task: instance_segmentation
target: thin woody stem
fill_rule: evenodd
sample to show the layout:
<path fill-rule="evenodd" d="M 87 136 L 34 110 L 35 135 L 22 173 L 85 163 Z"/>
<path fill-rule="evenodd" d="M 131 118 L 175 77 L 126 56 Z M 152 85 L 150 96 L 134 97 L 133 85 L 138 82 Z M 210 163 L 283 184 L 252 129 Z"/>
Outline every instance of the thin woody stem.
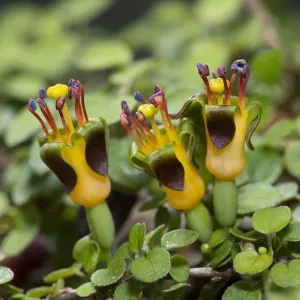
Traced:
<path fill-rule="evenodd" d="M 190 276 L 194 277 L 207 278 L 226 278 L 231 277 L 234 273 L 233 269 L 227 269 L 224 271 L 217 271 L 210 267 L 201 267 L 197 268 L 191 268 L 189 272 Z"/>

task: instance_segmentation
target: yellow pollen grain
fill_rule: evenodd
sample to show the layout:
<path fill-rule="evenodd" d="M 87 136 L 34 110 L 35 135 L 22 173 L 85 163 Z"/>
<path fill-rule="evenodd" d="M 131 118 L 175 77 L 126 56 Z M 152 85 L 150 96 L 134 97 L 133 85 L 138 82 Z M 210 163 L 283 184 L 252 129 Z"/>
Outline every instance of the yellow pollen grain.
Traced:
<path fill-rule="evenodd" d="M 63 84 L 57 84 L 53 86 L 50 86 L 47 90 L 47 95 L 48 97 L 56 100 L 60 97 L 66 97 L 68 93 L 68 86 Z"/>
<path fill-rule="evenodd" d="M 142 112 L 143 114 L 147 119 L 152 118 L 153 118 L 158 111 L 158 109 L 152 104 L 145 104 L 141 105 L 138 109 L 138 111 Z"/>
<path fill-rule="evenodd" d="M 224 85 L 223 79 L 219 77 L 220 78 L 216 78 L 209 80 L 209 85 L 211 92 L 216 93 L 223 93 L 225 88 Z M 227 85 L 229 88 L 229 82 L 227 79 Z"/>

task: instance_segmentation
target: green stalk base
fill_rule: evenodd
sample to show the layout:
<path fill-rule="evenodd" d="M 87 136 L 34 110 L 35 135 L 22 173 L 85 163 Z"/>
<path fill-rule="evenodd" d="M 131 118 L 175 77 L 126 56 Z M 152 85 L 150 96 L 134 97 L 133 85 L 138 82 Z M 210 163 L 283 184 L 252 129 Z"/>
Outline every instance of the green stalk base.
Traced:
<path fill-rule="evenodd" d="M 185 212 L 186 221 L 189 228 L 197 232 L 199 236 L 199 240 L 204 243 L 204 242 L 208 242 L 211 235 L 213 231 L 213 227 L 211 217 L 208 210 L 205 206 L 204 204 L 200 203 L 192 209 Z"/>
<path fill-rule="evenodd" d="M 238 195 L 236 186 L 235 181 L 222 181 L 215 178 L 215 182 L 213 192 L 213 204 L 215 217 L 219 224 L 225 227 L 231 227 L 235 222 L 237 215 Z"/>
<path fill-rule="evenodd" d="M 99 244 L 100 248 L 108 250 L 112 247 L 114 240 L 115 235 L 115 231 L 114 222 L 110 211 L 106 203 L 102 203 L 92 208 L 86 208 L 86 215 L 88 224 L 91 234 L 92 238 Z"/>

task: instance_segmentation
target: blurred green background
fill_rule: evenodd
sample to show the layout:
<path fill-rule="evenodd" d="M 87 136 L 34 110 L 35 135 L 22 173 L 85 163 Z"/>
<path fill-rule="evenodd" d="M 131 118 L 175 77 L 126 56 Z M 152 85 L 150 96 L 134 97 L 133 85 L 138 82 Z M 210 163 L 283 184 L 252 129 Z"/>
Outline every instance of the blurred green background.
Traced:
<path fill-rule="evenodd" d="M 300 137 L 300 100 L 299 84 L 300 78 L 300 35 L 296 32 L 300 25 L 300 4 L 295 1 L 267 0 L 223 0 L 161 1 L 62 0 L 58 1 L 2 1 L 0 11 L 0 162 L 1 177 L 0 198 L 0 217 L 1 253 L 7 256 L 5 263 L 15 270 L 15 283 L 26 288 L 41 284 L 43 275 L 52 270 L 72 263 L 72 248 L 76 240 L 87 231 L 81 211 L 67 199 L 59 182 L 41 162 L 36 138 L 41 131 L 39 123 L 27 110 L 28 97 L 36 98 L 38 88 L 45 88 L 56 83 L 66 83 L 71 78 L 79 79 L 85 87 L 87 109 L 90 116 L 103 116 L 110 125 L 112 139 L 110 150 L 110 174 L 113 184 L 112 196 L 109 200 L 118 226 L 124 221 L 124 209 L 128 211 L 136 199 L 137 191 L 149 181 L 145 174 L 133 169 L 128 162 L 128 139 L 120 139 L 124 134 L 119 125 L 120 100 L 124 99 L 134 106 L 133 92 L 138 90 L 150 97 L 157 82 L 165 89 L 170 112 L 178 111 L 191 95 L 205 90 L 197 72 L 196 63 L 207 63 L 213 72 L 220 64 L 229 69 L 232 61 L 244 57 L 249 63 L 252 72 L 247 92 L 249 98 L 260 101 L 263 106 L 263 115 L 254 144 L 260 147 L 256 154 L 249 154 L 251 162 L 249 169 L 240 178 L 240 184 L 264 180 L 272 184 L 287 173 L 296 180 L 300 180 L 300 145 L 294 141 Z M 262 163 L 261 168 L 269 171 L 264 173 L 254 170 L 258 160 Z"/>

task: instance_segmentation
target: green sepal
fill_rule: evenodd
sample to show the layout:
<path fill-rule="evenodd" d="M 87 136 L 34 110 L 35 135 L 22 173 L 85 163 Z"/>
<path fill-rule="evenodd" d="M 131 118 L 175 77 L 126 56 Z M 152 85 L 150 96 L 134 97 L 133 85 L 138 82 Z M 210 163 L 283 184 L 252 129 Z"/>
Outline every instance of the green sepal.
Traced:
<path fill-rule="evenodd" d="M 182 165 L 176 156 L 174 148 L 175 142 L 170 142 L 170 143 L 154 151 L 150 155 L 146 156 L 140 151 L 134 143 L 132 147 L 131 152 L 130 160 L 134 167 L 135 167 L 146 172 L 150 175 L 155 177 L 161 184 L 171 189 L 180 191 L 184 189 L 184 169 Z"/>
<path fill-rule="evenodd" d="M 189 98 L 185 103 L 181 110 L 175 113 L 169 115 L 172 119 L 191 118 L 197 120 L 201 114 L 201 110 L 203 106 L 204 107 L 207 102 L 207 96 L 204 94 L 197 93 Z"/>
<path fill-rule="evenodd" d="M 41 147 L 40 152 L 40 156 L 42 160 L 55 174 L 63 184 L 65 189 L 65 193 L 70 193 L 75 186 L 77 181 L 77 177 L 76 173 L 72 167 L 67 163 L 63 160 L 61 152 L 64 145 L 64 143 L 46 143 Z"/>
<path fill-rule="evenodd" d="M 262 107 L 260 103 L 256 101 L 252 101 L 247 105 L 246 110 L 249 113 L 254 113 L 254 115 L 253 119 L 249 122 L 247 130 L 246 141 L 246 143 L 248 147 L 250 150 L 254 150 L 254 147 L 251 142 L 251 138 L 260 121 L 262 112 Z"/>
<path fill-rule="evenodd" d="M 236 127 L 234 119 L 235 114 L 239 111 L 239 107 L 234 105 L 205 105 L 204 109 L 204 113 L 206 118 L 207 131 L 209 135 L 212 142 L 216 149 L 220 150 L 227 146 L 231 142 L 234 137 L 236 131 Z"/>
<path fill-rule="evenodd" d="M 187 118 L 182 120 L 181 121 L 177 129 L 178 137 L 182 145 L 184 145 L 188 159 L 192 161 L 195 148 L 196 144 L 196 136 L 194 124 L 192 120 Z"/>

